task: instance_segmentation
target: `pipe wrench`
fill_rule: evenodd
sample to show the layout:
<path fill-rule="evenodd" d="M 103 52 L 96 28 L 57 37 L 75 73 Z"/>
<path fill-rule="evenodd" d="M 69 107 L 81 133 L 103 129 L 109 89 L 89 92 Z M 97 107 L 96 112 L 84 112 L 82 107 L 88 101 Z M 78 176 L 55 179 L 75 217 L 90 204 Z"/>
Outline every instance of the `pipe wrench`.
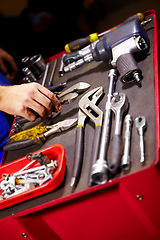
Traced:
<path fill-rule="evenodd" d="M 73 169 L 72 177 L 70 186 L 75 188 L 77 184 L 79 179 L 82 166 L 83 159 L 84 141 L 84 127 L 86 118 L 89 117 L 95 124 L 95 134 L 93 146 L 92 157 L 92 162 L 94 162 L 97 158 L 98 151 L 99 147 L 99 143 L 102 125 L 103 113 L 96 105 L 97 101 L 99 100 L 103 93 L 103 87 L 99 87 L 90 91 L 81 98 L 79 102 L 78 122 L 76 134 L 76 142 L 75 155 Z"/>

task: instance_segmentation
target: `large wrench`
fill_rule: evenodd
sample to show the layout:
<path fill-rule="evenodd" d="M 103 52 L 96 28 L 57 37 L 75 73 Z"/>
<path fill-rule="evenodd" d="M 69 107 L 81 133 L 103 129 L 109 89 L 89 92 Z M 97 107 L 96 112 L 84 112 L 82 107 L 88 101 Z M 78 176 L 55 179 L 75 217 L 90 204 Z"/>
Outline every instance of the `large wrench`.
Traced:
<path fill-rule="evenodd" d="M 128 108 L 128 100 L 127 96 L 123 93 L 117 93 L 117 92 L 113 94 L 112 103 L 112 104 L 111 108 L 115 115 L 115 127 L 114 134 L 111 140 L 110 147 L 109 145 L 108 163 L 110 172 L 114 175 L 115 174 L 119 171 L 121 165 L 122 149 L 123 146 L 122 141 L 122 133 L 121 135 L 122 129 L 122 123 L 123 115 Z"/>
<path fill-rule="evenodd" d="M 101 131 L 101 126 L 103 114 L 103 112 L 96 106 L 95 105 L 102 95 L 103 94 L 103 90 L 102 86 L 97 88 L 93 89 L 84 95 L 79 102 L 78 121 L 76 136 L 75 157 L 74 159 L 73 170 L 71 182 L 70 186 L 75 188 L 79 180 L 81 171 L 83 158 L 84 140 L 84 129 L 85 121 L 88 115 L 91 119 L 91 120 L 95 122 L 96 133 L 97 135 L 95 140 L 94 141 L 96 151 L 94 151 L 94 155 L 93 158 L 96 158 L 98 150 L 100 133 Z M 97 114 L 97 118 L 93 115 L 92 111 Z"/>

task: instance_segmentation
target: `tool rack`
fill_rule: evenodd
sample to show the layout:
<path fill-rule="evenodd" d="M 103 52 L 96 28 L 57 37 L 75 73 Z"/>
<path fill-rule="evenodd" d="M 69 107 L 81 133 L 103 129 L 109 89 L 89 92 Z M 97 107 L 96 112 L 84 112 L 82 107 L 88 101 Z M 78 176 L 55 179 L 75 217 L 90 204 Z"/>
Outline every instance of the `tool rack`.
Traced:
<path fill-rule="evenodd" d="M 52 136 L 42 145 L 33 146 L 22 150 L 7 152 L 5 153 L 3 165 L 24 156 L 29 152 L 34 152 L 54 144 L 60 144 L 64 146 L 67 163 L 66 173 L 63 181 L 59 187 L 54 190 L 42 195 L 0 210 L 0 237 L 7 239 L 14 239 L 18 240 L 24 237 L 30 239 L 53 239 L 74 240 L 91 239 L 95 240 L 100 239 L 143 239 L 147 240 L 156 239 L 160 239 L 160 193 L 159 189 L 160 183 L 160 172 L 159 153 L 160 147 L 159 82 L 159 60 L 158 56 L 159 42 L 159 27 L 157 18 L 154 10 L 145 12 L 145 16 L 153 19 L 146 27 L 150 42 L 150 49 L 147 56 L 143 59 L 137 59 L 143 74 L 142 87 L 140 88 L 134 83 L 125 86 L 119 79 L 116 84 L 116 91 L 125 93 L 129 99 L 130 107 L 129 112 L 134 119 L 139 115 L 144 115 L 147 120 L 147 130 L 145 133 L 145 164 L 142 166 L 140 162 L 139 137 L 136 129 L 134 125 L 132 131 L 131 160 L 131 169 L 127 172 L 122 172 L 103 185 L 95 186 L 89 188 L 87 184 L 94 131 L 94 125 L 89 119 L 86 123 L 85 128 L 85 142 L 82 171 L 80 180 L 77 187 L 73 193 L 70 187 L 70 182 L 72 175 L 72 169 L 74 157 L 75 140 L 76 128 L 71 129 L 66 132 Z M 108 87 L 108 73 L 109 67 L 106 63 L 98 62 L 100 63 L 92 62 L 72 72 L 66 74 L 60 78 L 58 72 L 62 53 L 50 58 L 50 64 L 53 64 L 55 58 L 58 58 L 58 66 L 57 64 L 53 85 L 62 82 L 67 82 L 68 88 L 77 82 L 82 81 L 90 83 L 92 88 L 103 86 L 106 94 Z M 79 97 L 76 101 L 63 107 L 61 114 L 54 119 L 55 122 L 71 117 L 77 117 Z M 97 107 L 104 111 L 106 96 L 104 97 Z"/>

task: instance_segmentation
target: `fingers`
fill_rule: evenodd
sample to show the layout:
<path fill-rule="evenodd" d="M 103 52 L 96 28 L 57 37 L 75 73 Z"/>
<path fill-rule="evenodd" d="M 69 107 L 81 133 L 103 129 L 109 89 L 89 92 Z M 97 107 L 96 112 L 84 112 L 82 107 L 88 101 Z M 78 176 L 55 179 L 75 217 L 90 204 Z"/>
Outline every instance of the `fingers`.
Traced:
<path fill-rule="evenodd" d="M 28 101 L 27 106 L 28 106 L 26 114 L 27 114 L 27 119 L 33 119 L 32 121 L 36 120 L 34 119 L 33 114 L 34 115 L 29 109 L 31 109 L 38 113 L 41 117 L 42 119 L 46 118 L 46 116 L 50 117 L 52 115 L 52 111 L 55 110 L 56 112 L 60 110 L 61 108 L 59 100 L 56 97 L 53 93 L 46 88 L 36 83 L 32 83 L 33 88 L 30 94 L 33 97 L 30 99 L 26 101 Z"/>
<path fill-rule="evenodd" d="M 52 106 L 54 111 L 57 111 L 55 110 L 60 111 L 62 109 L 61 105 L 57 97 L 53 94 L 53 97 L 51 101 L 52 101 Z"/>
<path fill-rule="evenodd" d="M 23 117 L 32 122 L 36 120 L 36 115 L 28 108 L 27 108 L 23 115 Z"/>
<path fill-rule="evenodd" d="M 1 110 L 9 114 L 16 115 L 18 115 L 24 117 L 30 121 L 34 121 L 36 118 L 34 112 L 37 112 L 43 119 L 47 116 L 51 116 L 52 114 L 52 106 L 58 112 L 61 108 L 59 101 L 51 91 L 37 83 L 27 83 L 29 84 L 24 84 L 12 86 L 0 86 L 0 99 L 1 97 L 0 106 L 0 110 Z"/>
<path fill-rule="evenodd" d="M 55 93 L 53 93 L 46 88 L 40 85 L 39 85 L 38 89 L 40 93 L 46 97 L 48 100 L 49 98 L 49 103 L 45 98 L 45 101 L 43 97 L 43 104 L 47 109 L 49 114 L 51 114 L 50 110 L 52 110 L 52 106 L 54 111 L 58 111 L 61 110 L 61 106 L 59 101 L 57 97 L 53 94 Z"/>
<path fill-rule="evenodd" d="M 18 69 L 18 68 L 14 60 L 10 55 L 6 54 L 5 56 L 1 56 L 0 61 L 0 68 L 5 77 L 11 82 L 14 80 L 16 73 L 17 75 Z M 6 67 L 5 60 L 10 66 L 9 70 L 7 67 Z"/>

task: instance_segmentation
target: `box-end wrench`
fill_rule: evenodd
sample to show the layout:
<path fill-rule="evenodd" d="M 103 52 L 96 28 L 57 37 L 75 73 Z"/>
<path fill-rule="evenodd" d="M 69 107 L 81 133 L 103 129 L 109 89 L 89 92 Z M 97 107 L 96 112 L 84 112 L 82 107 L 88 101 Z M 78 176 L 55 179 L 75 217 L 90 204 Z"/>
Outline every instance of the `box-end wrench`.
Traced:
<path fill-rule="evenodd" d="M 115 116 L 115 127 L 114 134 L 111 140 L 110 146 L 109 147 L 108 160 L 109 170 L 111 174 L 115 175 L 119 170 L 121 166 L 121 160 L 123 148 L 122 139 L 122 124 L 123 116 L 126 111 L 128 108 L 128 100 L 127 96 L 123 93 L 115 93 L 113 94 L 112 103 L 112 111 L 114 112 Z"/>

